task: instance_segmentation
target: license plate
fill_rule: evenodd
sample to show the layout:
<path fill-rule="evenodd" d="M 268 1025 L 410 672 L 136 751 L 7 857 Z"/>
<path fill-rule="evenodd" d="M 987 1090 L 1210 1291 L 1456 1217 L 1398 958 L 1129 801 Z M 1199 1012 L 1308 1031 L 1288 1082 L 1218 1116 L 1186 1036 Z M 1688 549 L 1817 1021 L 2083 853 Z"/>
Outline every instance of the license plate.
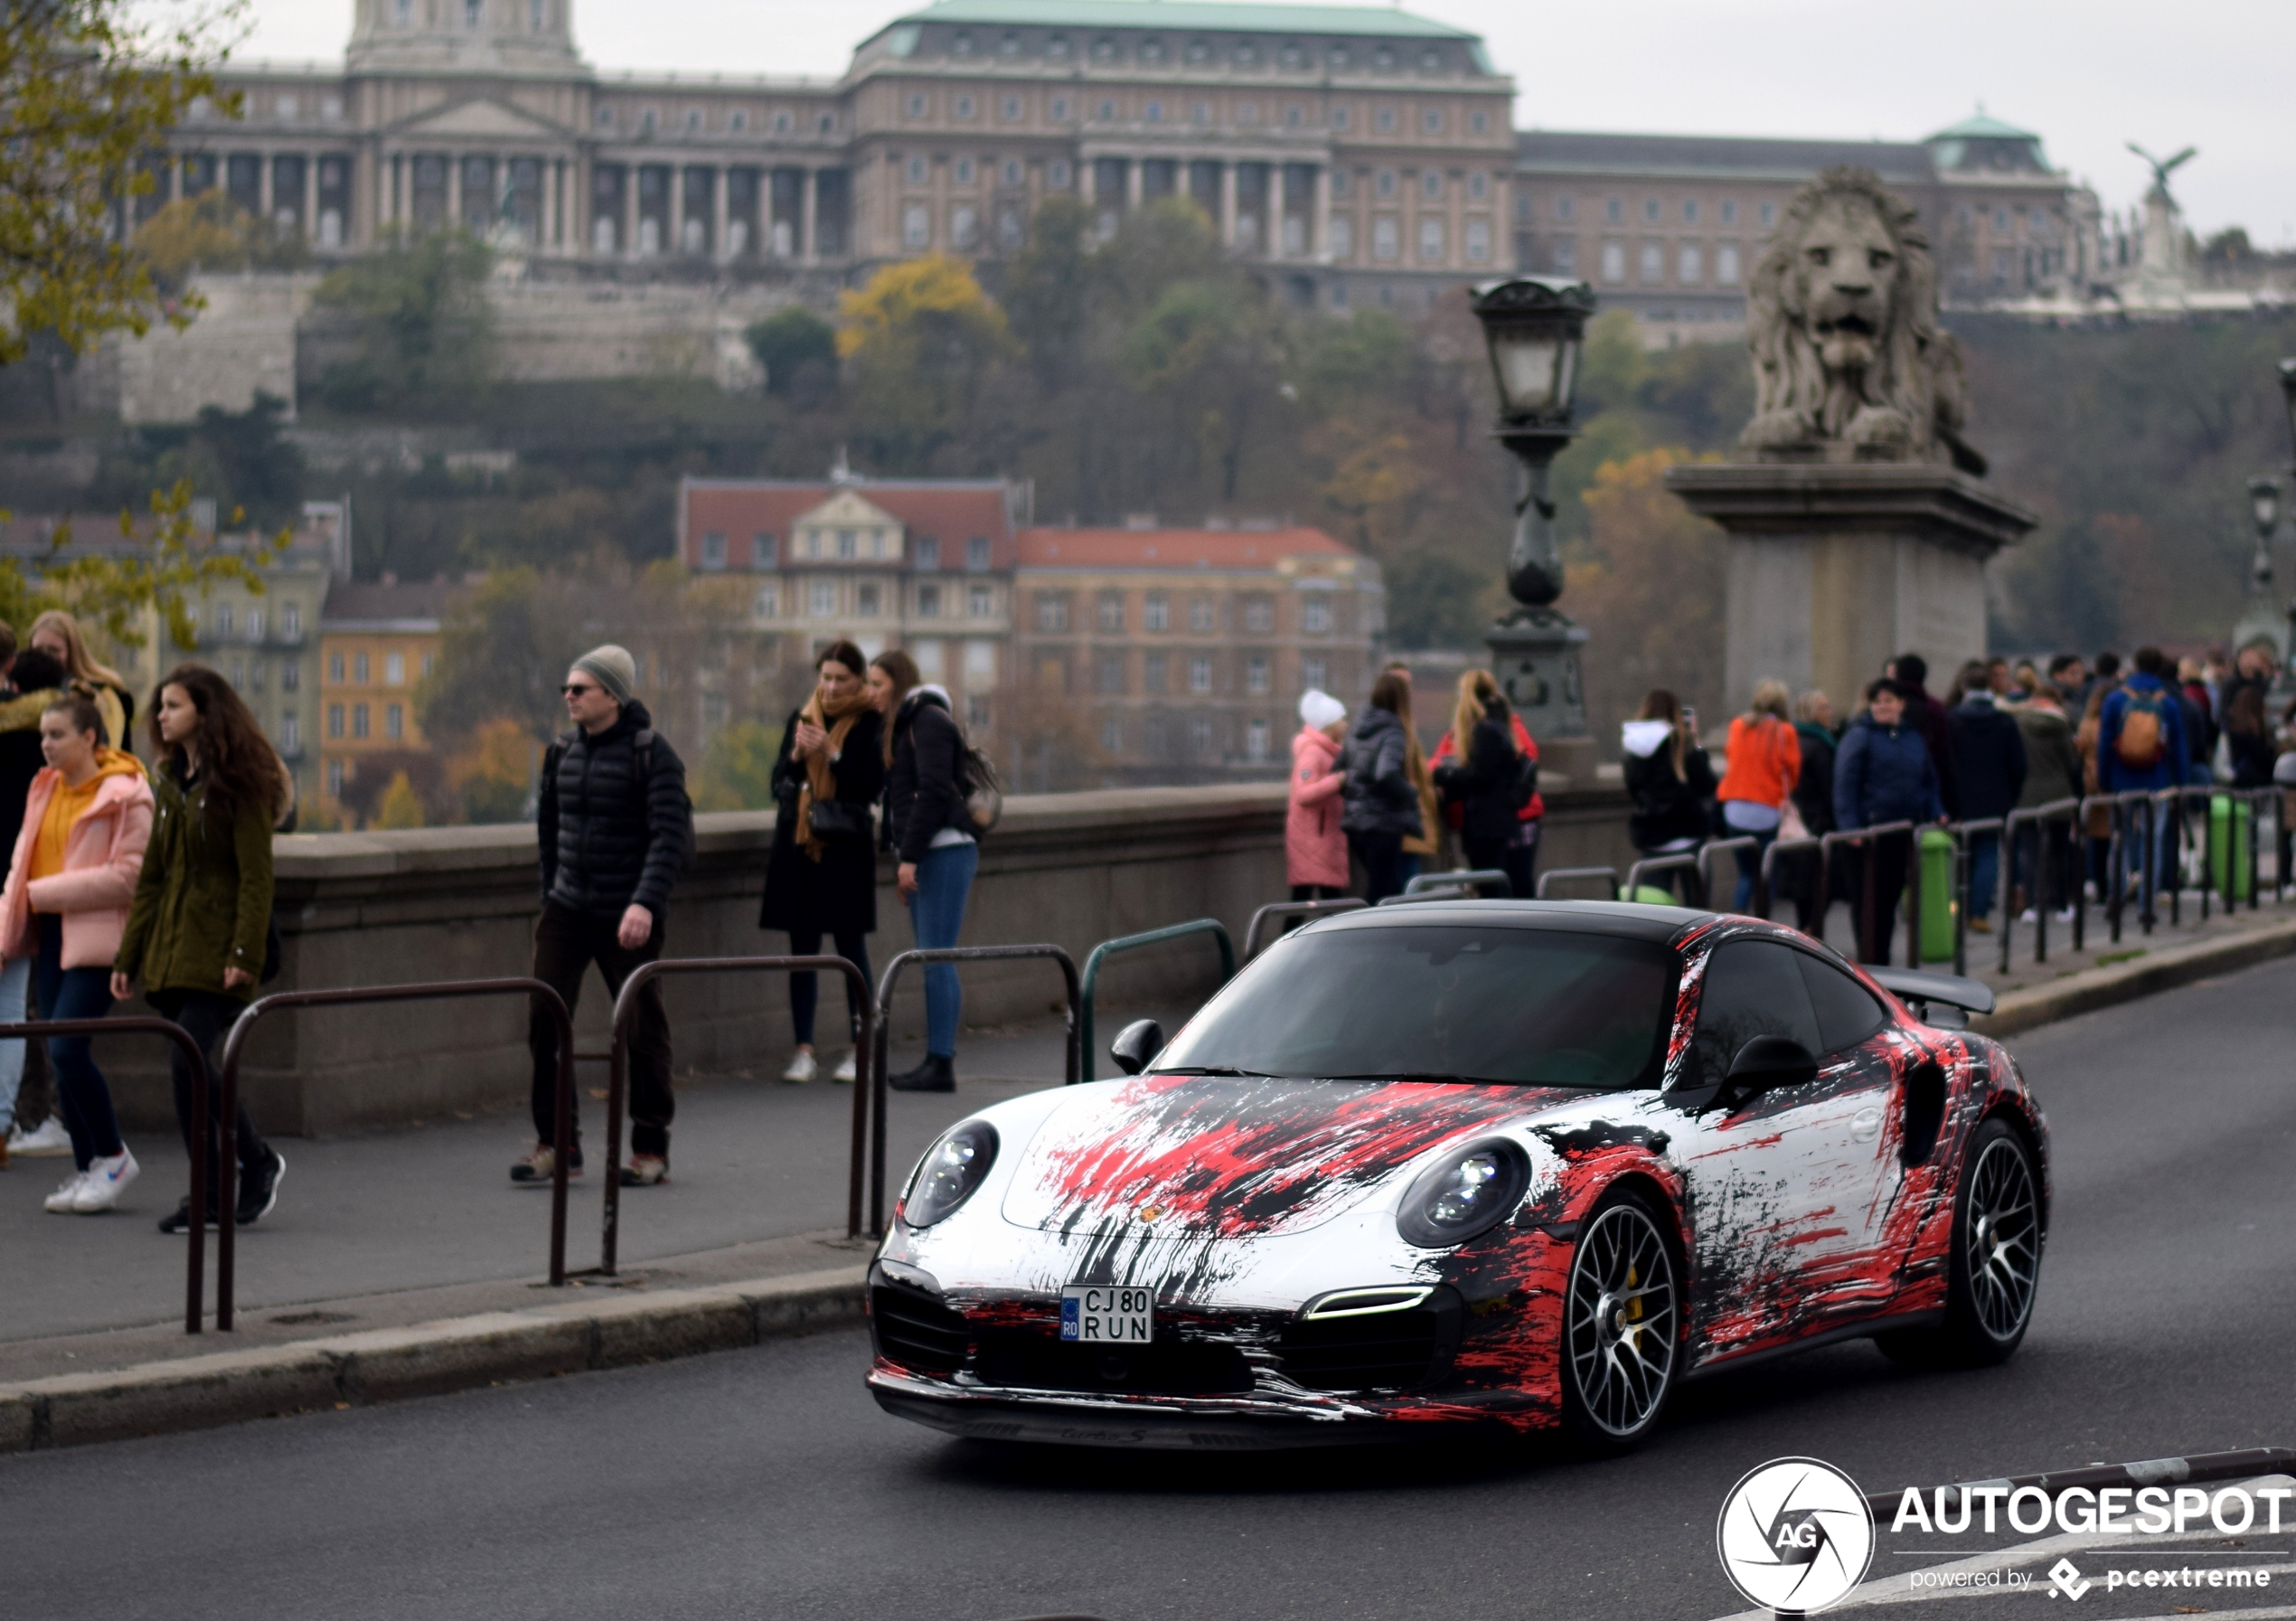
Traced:
<path fill-rule="evenodd" d="M 1149 1343 L 1153 1339 L 1153 1291 L 1149 1288 L 1071 1286 L 1062 1292 L 1060 1339 L 1065 1342 L 1104 1343 Z"/>

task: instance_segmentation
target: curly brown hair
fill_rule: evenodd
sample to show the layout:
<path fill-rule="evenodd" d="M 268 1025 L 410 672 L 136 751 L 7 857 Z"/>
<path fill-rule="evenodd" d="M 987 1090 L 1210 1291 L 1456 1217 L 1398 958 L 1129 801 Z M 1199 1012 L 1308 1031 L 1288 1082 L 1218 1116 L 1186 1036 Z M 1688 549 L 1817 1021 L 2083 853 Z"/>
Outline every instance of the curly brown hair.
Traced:
<path fill-rule="evenodd" d="M 155 687 L 147 727 L 156 759 L 183 766 L 183 747 L 165 740 L 160 728 L 160 697 L 168 686 L 181 687 L 201 717 L 196 737 L 197 767 L 207 784 L 208 802 L 226 815 L 249 804 L 261 807 L 268 819 L 276 820 L 290 801 L 292 789 L 284 767 L 241 697 L 219 673 L 197 663 L 175 665 Z"/>

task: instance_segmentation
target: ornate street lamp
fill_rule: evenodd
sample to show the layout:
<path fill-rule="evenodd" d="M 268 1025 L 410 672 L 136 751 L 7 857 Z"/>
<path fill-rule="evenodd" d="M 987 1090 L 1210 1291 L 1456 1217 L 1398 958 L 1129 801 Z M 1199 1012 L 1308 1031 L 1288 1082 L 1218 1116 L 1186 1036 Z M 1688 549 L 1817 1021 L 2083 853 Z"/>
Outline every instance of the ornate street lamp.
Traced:
<path fill-rule="evenodd" d="M 1564 587 L 1548 483 L 1551 463 L 1574 435 L 1570 419 L 1586 326 L 1596 303 L 1586 283 L 1561 278 L 1525 276 L 1478 285 L 1471 292 L 1471 306 L 1483 328 L 1501 404 L 1493 436 L 1517 458 L 1526 475 L 1507 563 L 1507 585 L 1518 606 L 1489 633 L 1496 675 L 1513 706 L 1543 745 L 1548 738 L 1584 738 L 1586 726 L 1578 649 L 1588 635 L 1553 607 Z M 1589 762 L 1557 760 L 1566 771 Z"/>
<path fill-rule="evenodd" d="M 2252 565 L 2252 575 L 2256 589 L 2261 591 L 2269 586 L 2272 574 L 2270 544 L 2278 526 L 2282 487 L 2278 481 L 2262 476 L 2249 480 L 2248 488 L 2257 538 L 2257 547 Z"/>
<path fill-rule="evenodd" d="M 2296 447 L 2296 359 L 2286 359 L 2278 363 L 2278 372 L 2289 419 L 2292 447 Z"/>

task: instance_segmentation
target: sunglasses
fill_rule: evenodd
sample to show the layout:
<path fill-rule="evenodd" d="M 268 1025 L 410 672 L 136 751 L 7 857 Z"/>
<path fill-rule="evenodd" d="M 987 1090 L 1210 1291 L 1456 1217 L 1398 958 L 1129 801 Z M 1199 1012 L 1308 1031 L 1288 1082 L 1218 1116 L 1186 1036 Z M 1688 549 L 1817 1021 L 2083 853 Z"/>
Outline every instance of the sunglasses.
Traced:
<path fill-rule="evenodd" d="M 567 683 L 559 688 L 562 696 L 572 696 L 598 692 L 600 688 L 591 683 Z"/>

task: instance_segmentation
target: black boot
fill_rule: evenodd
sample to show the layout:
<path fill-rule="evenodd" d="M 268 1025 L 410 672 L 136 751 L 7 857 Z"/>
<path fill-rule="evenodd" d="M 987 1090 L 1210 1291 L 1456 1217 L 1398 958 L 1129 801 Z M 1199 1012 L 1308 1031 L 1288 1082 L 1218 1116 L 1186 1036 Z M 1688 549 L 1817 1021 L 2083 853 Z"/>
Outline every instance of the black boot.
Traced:
<path fill-rule="evenodd" d="M 919 1065 L 908 1071 L 889 1077 L 887 1083 L 891 1089 L 924 1092 L 953 1092 L 955 1089 L 952 1057 L 928 1054 Z"/>

